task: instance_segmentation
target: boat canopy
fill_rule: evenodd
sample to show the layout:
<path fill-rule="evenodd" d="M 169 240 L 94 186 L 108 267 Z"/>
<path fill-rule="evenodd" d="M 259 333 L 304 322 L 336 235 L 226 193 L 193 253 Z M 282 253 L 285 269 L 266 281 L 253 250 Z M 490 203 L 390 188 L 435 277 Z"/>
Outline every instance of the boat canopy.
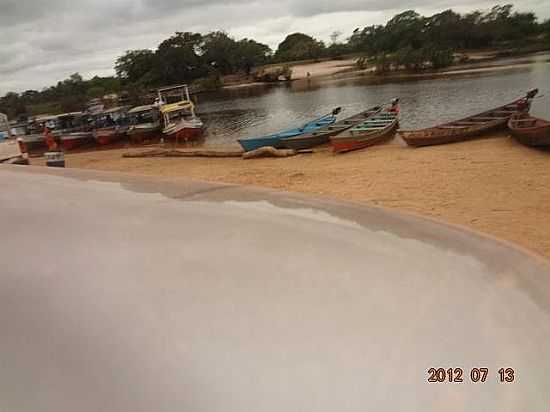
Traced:
<path fill-rule="evenodd" d="M 152 105 L 145 105 L 141 106 L 138 106 L 133 108 L 128 111 L 129 114 L 133 114 L 143 112 L 152 110 L 152 109 L 156 107 Z"/>
<path fill-rule="evenodd" d="M 160 109 L 163 114 L 168 114 L 179 111 L 183 110 L 187 110 L 193 112 L 194 110 L 194 105 L 191 101 L 185 100 L 174 103 L 162 105 Z"/>

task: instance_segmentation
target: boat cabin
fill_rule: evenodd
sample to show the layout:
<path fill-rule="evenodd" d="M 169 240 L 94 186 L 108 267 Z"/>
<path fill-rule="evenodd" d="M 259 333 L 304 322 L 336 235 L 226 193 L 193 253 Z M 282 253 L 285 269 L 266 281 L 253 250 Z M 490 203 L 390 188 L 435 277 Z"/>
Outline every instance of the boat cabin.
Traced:
<path fill-rule="evenodd" d="M 142 124 L 149 123 L 155 123 L 159 121 L 159 111 L 157 106 L 151 105 L 145 105 L 141 106 L 135 107 L 128 111 L 128 116 L 129 124 L 132 125 Z"/>
<path fill-rule="evenodd" d="M 105 128 L 117 126 L 124 126 L 128 125 L 128 106 L 121 106 L 105 110 L 96 115 L 94 123 L 96 128 Z"/>
<path fill-rule="evenodd" d="M 195 106 L 191 100 L 188 86 L 186 84 L 166 88 L 158 89 L 158 97 L 154 105 L 159 105 L 162 115 L 162 119 L 165 126 L 166 126 L 172 123 L 176 123 L 181 120 L 191 120 L 196 119 Z"/>

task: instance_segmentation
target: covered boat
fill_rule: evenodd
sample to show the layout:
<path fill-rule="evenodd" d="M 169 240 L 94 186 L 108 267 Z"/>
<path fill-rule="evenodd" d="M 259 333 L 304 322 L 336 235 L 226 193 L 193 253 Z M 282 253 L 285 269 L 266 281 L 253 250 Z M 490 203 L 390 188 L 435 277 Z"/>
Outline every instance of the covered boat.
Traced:
<path fill-rule="evenodd" d="M 336 135 L 361 123 L 366 119 L 380 112 L 381 108 L 379 105 L 347 118 L 309 133 L 293 137 L 281 139 L 283 146 L 289 149 L 299 150 L 311 148 L 315 146 L 327 143 L 330 141 L 330 137 Z"/>
<path fill-rule="evenodd" d="M 177 141 L 182 140 L 187 141 L 194 140 L 200 137 L 203 133 L 204 124 L 197 116 L 195 112 L 195 106 L 190 97 L 187 85 L 181 85 L 168 88 L 163 88 L 158 91 L 158 103 L 162 117 L 163 123 L 163 128 L 162 133 L 168 138 Z M 174 103 L 166 103 L 171 96 L 171 92 L 180 92 L 180 100 Z"/>
<path fill-rule="evenodd" d="M 106 110 L 96 115 L 94 125 L 95 127 L 93 132 L 95 140 L 101 145 L 105 145 L 114 143 L 126 137 L 126 133 L 128 129 L 128 106 L 121 106 Z"/>
<path fill-rule="evenodd" d="M 393 137 L 398 127 L 398 120 L 399 114 L 398 99 L 394 99 L 391 106 L 383 110 L 380 110 L 375 114 L 353 127 L 330 138 L 330 142 L 335 153 L 345 152 L 360 149 L 386 141 Z"/>
<path fill-rule="evenodd" d="M 47 115 L 40 115 L 28 119 L 25 129 L 25 134 L 20 136 L 19 142 L 22 153 L 37 154 L 42 153 L 47 150 L 46 139 L 45 141 L 44 131 L 46 127 L 50 129 L 55 129 L 57 116 Z"/>
<path fill-rule="evenodd" d="M 520 113 L 512 116 L 508 122 L 508 126 L 513 136 L 521 143 L 528 146 L 550 146 L 550 121 L 530 116 L 528 113 Z"/>
<path fill-rule="evenodd" d="M 519 112 L 529 112 L 531 101 L 538 92 L 538 88 L 530 91 L 523 97 L 500 107 L 458 120 L 433 127 L 425 129 L 413 131 L 399 131 L 399 133 L 408 145 L 416 147 L 451 143 L 463 141 L 472 139 L 491 131 L 506 127 L 511 116 Z"/>
<path fill-rule="evenodd" d="M 330 113 L 315 119 L 307 123 L 300 127 L 284 131 L 279 132 L 261 137 L 242 139 L 237 140 L 245 151 L 249 151 L 264 147 L 270 146 L 278 149 L 286 147 L 282 140 L 289 138 L 308 134 L 320 129 L 326 128 L 328 126 L 335 123 L 337 114 L 342 110 L 338 107 Z"/>
<path fill-rule="evenodd" d="M 129 125 L 128 129 L 126 133 L 131 143 L 142 143 L 142 142 L 158 138 L 161 136 L 162 129 L 159 110 L 157 106 L 151 105 L 145 105 L 132 108 L 128 111 Z"/>
<path fill-rule="evenodd" d="M 68 151 L 72 150 L 89 143 L 93 142 L 93 136 L 90 130 L 91 129 L 89 116 L 81 112 L 74 112 L 57 115 L 55 127 L 52 133 L 57 142 L 59 143 L 63 150 Z"/>

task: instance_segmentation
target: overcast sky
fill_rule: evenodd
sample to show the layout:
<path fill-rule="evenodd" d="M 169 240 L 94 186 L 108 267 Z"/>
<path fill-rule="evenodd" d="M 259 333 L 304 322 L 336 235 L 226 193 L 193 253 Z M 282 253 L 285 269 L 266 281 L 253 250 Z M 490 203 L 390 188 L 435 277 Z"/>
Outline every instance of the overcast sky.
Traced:
<path fill-rule="evenodd" d="M 96 75 L 113 75 L 114 60 L 128 49 L 153 48 L 176 31 L 193 31 L 205 33 L 212 30 L 224 30 L 236 38 L 249 37 L 268 44 L 273 48 L 288 34 L 300 31 L 326 41 L 332 32 L 338 30 L 347 38 L 356 27 L 384 23 L 396 13 L 412 8 L 427 16 L 448 8 L 461 12 L 477 9 L 487 9 L 496 3 L 471 0 L 417 0 L 413 2 L 399 0 L 152 0 L 0 0 L 0 96 L 9 91 L 23 91 L 29 89 L 40 89 L 54 84 L 77 71 L 87 78 Z M 542 19 L 550 18 L 550 0 L 522 0 L 514 3 L 519 11 L 533 11 Z"/>

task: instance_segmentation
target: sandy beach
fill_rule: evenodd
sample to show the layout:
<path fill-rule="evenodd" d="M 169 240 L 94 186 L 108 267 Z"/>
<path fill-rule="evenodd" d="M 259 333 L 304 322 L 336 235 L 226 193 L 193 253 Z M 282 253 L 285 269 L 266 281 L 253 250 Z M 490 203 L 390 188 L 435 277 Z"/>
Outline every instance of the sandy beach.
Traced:
<path fill-rule="evenodd" d="M 326 148 L 319 148 L 315 153 L 286 158 L 273 158 L 249 160 L 234 158 L 122 158 L 127 149 L 99 151 L 66 155 L 67 167 L 83 168 L 148 175 L 181 176 L 210 181 L 262 186 L 278 189 L 326 196 L 410 212 L 465 226 L 515 243 L 550 258 L 550 152 L 524 147 L 503 133 L 489 138 L 455 144 L 414 149 L 396 143 L 377 146 L 364 150 L 335 156 Z M 32 159 L 32 164 L 44 164 L 43 159 Z"/>

